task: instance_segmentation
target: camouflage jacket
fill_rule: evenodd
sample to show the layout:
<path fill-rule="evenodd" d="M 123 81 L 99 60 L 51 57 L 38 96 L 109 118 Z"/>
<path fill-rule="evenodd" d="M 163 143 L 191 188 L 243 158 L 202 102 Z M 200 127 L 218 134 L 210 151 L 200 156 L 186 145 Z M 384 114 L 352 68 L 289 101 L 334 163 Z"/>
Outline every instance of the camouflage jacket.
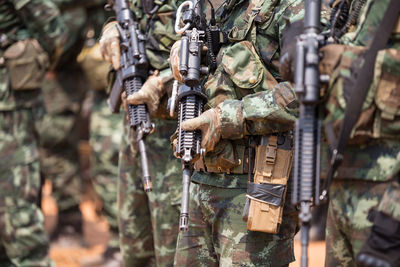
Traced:
<path fill-rule="evenodd" d="M 386 49 L 379 51 L 375 64 L 373 81 L 362 109 L 362 113 L 352 132 L 352 137 L 344 153 L 344 160 L 337 173 L 337 178 L 361 179 L 375 181 L 386 181 L 399 175 L 400 167 L 400 69 L 400 25 L 398 21 Z M 389 3 L 389 0 L 374 1 L 370 0 L 364 4 L 357 22 L 338 40 L 344 50 L 340 52 L 340 62 L 337 67 L 332 70 L 326 106 L 326 114 L 325 123 L 332 125 L 336 136 L 338 134 L 350 93 L 353 78 L 352 73 L 353 68 L 360 63 L 360 54 L 370 45 Z M 351 7 L 353 11 L 358 1 L 354 0 Z"/>
<path fill-rule="evenodd" d="M 6 61 L 3 57 L 7 47 L 9 47 L 17 41 L 32 38 L 37 40 L 48 54 L 52 55 L 64 42 L 66 29 L 62 20 L 59 16 L 59 11 L 55 5 L 49 0 L 0 0 L 0 36 L 1 40 L 0 51 L 0 110 L 12 110 L 17 108 L 30 107 L 39 104 L 40 94 L 39 90 L 12 91 L 10 83 L 10 77 L 5 65 Z M 49 63 L 41 62 L 43 68 L 47 67 Z"/>
<path fill-rule="evenodd" d="M 206 154 L 203 160 L 208 170 L 212 168 L 220 169 L 220 166 L 212 166 L 223 162 L 232 162 L 225 167 L 233 173 L 241 173 L 242 163 L 236 159 L 243 157 L 244 147 L 248 144 L 247 136 L 262 135 L 290 131 L 293 127 L 296 119 L 298 106 L 294 92 L 290 84 L 282 81 L 278 71 L 282 33 L 288 23 L 303 19 L 304 14 L 303 1 L 295 0 L 270 1 L 266 0 L 227 0 L 216 10 L 217 18 L 217 24 L 228 36 L 229 42 L 221 48 L 217 58 L 218 66 L 214 74 L 210 75 L 205 85 L 205 91 L 208 97 L 207 108 L 213 108 L 217 106 L 221 107 L 222 133 L 222 138 L 213 151 Z M 208 174 L 201 172 L 196 172 L 192 178 L 196 182 L 223 187 L 239 187 L 246 188 L 247 174 L 234 174 L 218 173 Z"/>

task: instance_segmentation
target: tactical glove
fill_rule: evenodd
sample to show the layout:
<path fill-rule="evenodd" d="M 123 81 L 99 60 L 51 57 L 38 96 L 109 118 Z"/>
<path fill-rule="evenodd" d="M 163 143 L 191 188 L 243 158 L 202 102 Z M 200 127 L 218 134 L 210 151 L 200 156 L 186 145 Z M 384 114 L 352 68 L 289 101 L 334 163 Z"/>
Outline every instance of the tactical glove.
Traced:
<path fill-rule="evenodd" d="M 294 76 L 295 67 L 296 47 L 296 37 L 303 32 L 304 25 L 303 21 L 296 21 L 284 29 L 282 36 L 282 51 L 280 60 L 280 64 L 279 71 L 284 80 L 293 82 Z"/>
<path fill-rule="evenodd" d="M 120 58 L 121 56 L 120 49 L 119 32 L 117 28 L 117 21 L 112 21 L 114 22 L 110 22 L 104 26 L 102 34 L 99 42 L 101 54 L 104 60 L 112 64 L 115 70 L 119 69 L 120 65 Z"/>
<path fill-rule="evenodd" d="M 375 224 L 372 227 L 370 235 L 357 256 L 356 262 L 358 267 L 395 267 L 400 266 L 400 222 L 382 212 L 371 210 L 367 218 Z"/>
<path fill-rule="evenodd" d="M 208 110 L 196 118 L 187 120 L 182 122 L 181 126 L 182 130 L 201 130 L 202 134 L 202 140 L 201 147 L 207 152 L 212 151 L 221 138 L 221 108 L 217 107 Z"/>
<path fill-rule="evenodd" d="M 150 76 L 139 91 L 131 95 L 127 99 L 127 103 L 133 105 L 146 104 L 151 115 L 155 115 L 158 109 L 161 97 L 166 93 L 166 88 L 165 88 L 163 79 L 157 70 L 154 75 Z"/>
<path fill-rule="evenodd" d="M 179 40 L 175 42 L 171 49 L 170 53 L 169 62 L 170 60 L 170 65 L 174 79 L 183 84 L 184 83 L 184 79 L 182 75 L 181 75 L 179 71 L 180 57 L 181 40 Z"/>

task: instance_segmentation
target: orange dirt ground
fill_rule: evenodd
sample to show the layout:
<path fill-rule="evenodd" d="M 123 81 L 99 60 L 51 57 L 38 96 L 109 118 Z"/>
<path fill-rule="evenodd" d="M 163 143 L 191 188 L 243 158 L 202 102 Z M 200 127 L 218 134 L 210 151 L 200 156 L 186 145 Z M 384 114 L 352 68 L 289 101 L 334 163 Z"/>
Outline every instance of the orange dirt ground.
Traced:
<path fill-rule="evenodd" d="M 51 244 L 50 256 L 55 262 L 57 267 L 79 267 L 81 262 L 88 258 L 100 255 L 103 251 L 109 238 L 107 221 L 103 218 L 98 216 L 96 212 L 96 208 L 98 204 L 89 197 L 84 197 L 84 198 L 80 206 L 84 219 L 84 238 L 87 244 L 87 247 L 79 246 L 62 246 L 55 244 Z M 50 231 L 54 228 L 57 214 L 57 207 L 55 202 L 50 195 L 51 191 L 51 185 L 47 182 L 43 191 L 43 200 L 42 205 L 46 220 L 45 225 L 47 230 Z M 325 242 L 311 242 L 309 250 L 309 267 L 319 267 L 324 266 L 325 252 Z M 297 261 L 291 264 L 290 267 L 296 267 L 300 266 L 300 259 L 301 251 L 300 244 L 297 240 L 295 243 L 295 252 Z"/>

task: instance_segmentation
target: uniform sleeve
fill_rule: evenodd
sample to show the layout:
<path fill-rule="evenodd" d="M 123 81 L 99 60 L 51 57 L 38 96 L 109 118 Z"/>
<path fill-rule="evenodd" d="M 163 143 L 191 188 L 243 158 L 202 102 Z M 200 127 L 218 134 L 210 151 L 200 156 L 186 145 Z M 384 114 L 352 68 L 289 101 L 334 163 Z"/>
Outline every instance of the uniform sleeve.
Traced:
<path fill-rule="evenodd" d="M 287 82 L 283 82 L 276 85 L 273 89 L 249 95 L 240 100 L 226 100 L 219 105 L 221 112 L 222 137 L 226 139 L 240 139 L 247 135 L 264 135 L 274 133 L 287 131 L 292 129 L 296 120 L 298 112 L 298 103 L 294 92 L 291 85 Z"/>
<path fill-rule="evenodd" d="M 14 7 L 30 32 L 32 33 L 33 37 L 39 41 L 42 46 L 49 54 L 53 54 L 57 48 L 61 46 L 65 40 L 66 32 L 66 28 L 55 4 L 48 0 L 13 0 Z"/>

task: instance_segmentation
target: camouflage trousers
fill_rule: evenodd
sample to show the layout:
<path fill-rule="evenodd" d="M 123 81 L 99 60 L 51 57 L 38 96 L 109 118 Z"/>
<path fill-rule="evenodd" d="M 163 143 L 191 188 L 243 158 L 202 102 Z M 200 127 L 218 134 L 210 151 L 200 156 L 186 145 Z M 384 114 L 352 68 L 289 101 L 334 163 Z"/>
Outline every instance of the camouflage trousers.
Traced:
<path fill-rule="evenodd" d="M 297 229 L 297 213 L 294 208 L 290 206 L 290 195 L 287 193 L 282 223 L 279 234 L 274 235 L 260 232 L 248 231 L 246 224 L 242 219 L 242 214 L 246 199 L 246 188 L 223 188 L 202 184 L 197 184 L 192 182 L 190 186 L 189 221 L 189 231 L 179 235 L 175 260 L 175 266 L 281 266 L 286 266 L 294 260 L 294 248 L 293 239 Z"/>
<path fill-rule="evenodd" d="M 79 157 L 79 146 L 80 130 L 79 118 L 81 107 L 85 94 L 87 83 L 81 71 L 75 64 L 59 71 L 48 73 L 43 85 L 43 92 L 47 113 L 43 121 L 43 126 L 41 132 L 41 147 L 40 152 L 42 176 L 52 182 L 53 192 L 52 194 L 56 201 L 60 212 L 71 210 L 79 210 L 79 206 L 82 189 L 82 184 Z"/>
<path fill-rule="evenodd" d="M 101 200 L 103 213 L 109 225 L 111 234 L 111 238 L 108 245 L 111 248 L 119 248 L 118 229 L 118 219 L 117 192 L 118 162 L 119 148 L 123 131 L 123 114 L 112 114 L 107 104 L 107 97 L 105 93 L 101 92 L 95 92 L 95 94 L 90 122 L 90 144 L 92 149 L 91 164 L 91 175 L 94 188 Z"/>
<path fill-rule="evenodd" d="M 367 218 L 368 213 L 371 208 L 377 207 L 383 196 L 385 191 L 391 183 L 390 181 L 386 182 L 377 182 L 349 179 L 335 179 L 330 188 L 330 199 L 327 222 L 326 235 L 326 257 L 325 266 L 330 267 L 336 266 L 347 267 L 356 266 L 355 261 L 357 255 L 369 235 L 372 224 Z"/>
<path fill-rule="evenodd" d="M 174 257 L 178 232 L 178 227 L 180 208 L 179 209 L 181 190 L 181 163 L 173 156 L 169 138 L 176 129 L 176 122 L 165 120 L 153 120 L 155 127 L 155 131 L 145 139 L 149 166 L 154 191 L 146 194 L 143 188 L 140 157 L 134 131 L 130 129 L 125 120 L 124 134 L 121 145 L 119 164 L 118 197 L 120 243 L 125 266 L 172 266 Z"/>
<path fill-rule="evenodd" d="M 0 266 L 51 266 L 52 262 L 48 257 L 49 242 L 44 227 L 44 217 L 38 205 L 38 195 L 40 188 L 40 176 L 38 146 L 38 132 L 39 124 L 43 116 L 44 112 L 43 108 L 26 109 L 0 112 L 0 205 Z"/>

